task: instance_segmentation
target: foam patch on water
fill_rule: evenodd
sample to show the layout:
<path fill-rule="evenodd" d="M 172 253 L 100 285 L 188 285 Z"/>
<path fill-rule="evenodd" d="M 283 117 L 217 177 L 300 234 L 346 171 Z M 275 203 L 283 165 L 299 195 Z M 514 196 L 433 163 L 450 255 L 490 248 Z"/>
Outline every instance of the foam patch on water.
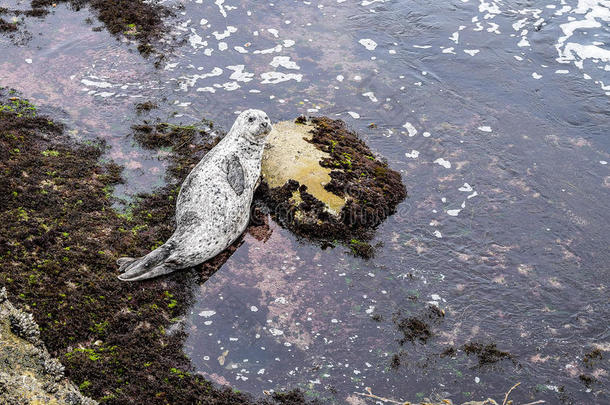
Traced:
<path fill-rule="evenodd" d="M 377 43 L 371 39 L 361 39 L 360 38 L 359 43 L 363 46 L 368 50 L 372 51 L 376 49 L 377 45 Z"/>
<path fill-rule="evenodd" d="M 435 163 L 447 169 L 451 168 L 451 163 L 447 160 L 443 158 L 439 158 L 433 161 L 435 162 L 432 163 Z"/>
<path fill-rule="evenodd" d="M 264 84 L 276 84 L 292 80 L 299 82 L 302 80 L 303 76 L 302 74 L 287 73 L 277 72 L 266 72 L 261 74 L 262 81 L 259 83 Z"/>
<path fill-rule="evenodd" d="M 555 45 L 558 54 L 557 61 L 564 64 L 572 64 L 581 70 L 585 70 L 585 62 L 594 65 L 602 62 L 606 63 L 610 62 L 610 50 L 603 47 L 603 43 L 597 41 L 593 41 L 590 36 L 597 36 L 591 33 L 604 26 L 608 27 L 608 22 L 610 22 L 610 1 L 604 0 L 579 0 L 577 6 L 572 10 L 570 6 L 565 6 L 554 14 L 560 16 L 566 14 L 568 21 L 560 25 L 563 35 L 559 37 Z M 599 81 L 597 83 L 603 88 L 603 82 Z"/>
<path fill-rule="evenodd" d="M 412 137 L 416 135 L 417 134 L 417 130 L 410 122 L 406 122 L 403 126 L 407 131 L 409 137 Z"/>
<path fill-rule="evenodd" d="M 362 94 L 364 97 L 368 97 L 370 101 L 375 103 L 379 101 L 378 100 L 374 93 L 375 92 L 366 92 Z"/>
<path fill-rule="evenodd" d="M 270 65 L 277 68 L 278 67 L 283 67 L 287 69 L 290 69 L 299 70 L 300 68 L 296 62 L 291 60 L 290 56 L 275 56 L 271 62 L 270 61 Z"/>

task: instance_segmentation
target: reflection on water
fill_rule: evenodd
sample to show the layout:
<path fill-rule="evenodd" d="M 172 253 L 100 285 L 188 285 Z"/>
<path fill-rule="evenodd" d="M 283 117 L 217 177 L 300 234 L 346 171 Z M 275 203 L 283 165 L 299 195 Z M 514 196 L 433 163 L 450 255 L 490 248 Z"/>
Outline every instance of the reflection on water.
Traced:
<path fill-rule="evenodd" d="M 63 106 L 80 137 L 101 136 L 112 146 L 108 155 L 126 166 L 130 180 L 126 192 L 151 187 L 163 177 L 161 161 L 134 146 L 126 133 L 135 119 L 133 104 L 152 98 L 161 105 L 156 114 L 186 122 L 206 116 L 228 129 L 238 111 L 250 106 L 265 109 L 274 120 L 289 119 L 304 113 L 343 118 L 402 174 L 410 196 L 378 231 L 376 241 L 384 244 L 369 262 L 350 256 L 343 247 L 321 250 L 273 224 L 270 239 L 263 243 L 249 237 L 224 267 L 202 286 L 189 320 L 186 348 L 197 370 L 216 381 L 255 393 L 283 387 L 301 387 L 314 397 L 359 404 L 367 386 L 381 396 L 410 401 L 433 394 L 459 401 L 499 397 L 518 381 L 522 385 L 510 395 L 519 404 L 543 399 L 550 403 L 607 403 L 609 330 L 608 325 L 608 151 L 610 60 L 608 53 L 610 6 L 607 1 L 462 1 L 452 5 L 415 1 L 341 1 L 256 3 L 230 0 L 187 2 L 172 35 L 182 41 L 157 71 L 124 45 L 82 23 L 88 14 L 59 9 L 36 28 L 46 34 L 21 48 L 1 41 L 0 81 L 20 89 L 39 102 Z M 445 317 L 430 324 L 432 335 L 426 342 L 400 343 L 399 318 L 419 315 L 431 302 L 445 310 Z M 514 358 L 480 366 L 477 357 L 460 350 L 467 342 L 494 343 Z M 598 347 L 604 358 L 584 363 L 584 355 Z M 74 42 L 74 32 L 82 33 L 82 42 Z M 454 355 L 440 355 L 451 347 L 457 350 Z"/>

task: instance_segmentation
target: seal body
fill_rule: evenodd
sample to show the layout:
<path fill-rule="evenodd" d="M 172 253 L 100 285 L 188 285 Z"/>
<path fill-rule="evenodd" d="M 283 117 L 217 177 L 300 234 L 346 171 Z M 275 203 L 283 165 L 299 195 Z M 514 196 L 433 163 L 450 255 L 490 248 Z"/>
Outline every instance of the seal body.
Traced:
<path fill-rule="evenodd" d="M 166 243 L 142 258 L 122 258 L 118 260 L 119 270 L 123 272 L 118 278 L 127 281 L 136 281 L 155 277 L 199 264 L 215 256 L 224 250 L 240 236 L 248 225 L 252 199 L 260 174 L 261 160 L 266 138 L 271 129 L 271 124 L 266 114 L 259 110 L 248 110 L 241 113 L 227 135 L 200 161 L 183 182 L 176 202 L 176 230 Z"/>

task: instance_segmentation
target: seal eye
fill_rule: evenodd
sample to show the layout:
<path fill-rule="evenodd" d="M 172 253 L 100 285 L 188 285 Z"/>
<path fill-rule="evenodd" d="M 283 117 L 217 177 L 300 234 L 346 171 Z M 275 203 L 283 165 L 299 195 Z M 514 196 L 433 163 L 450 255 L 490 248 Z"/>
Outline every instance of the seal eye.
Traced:
<path fill-rule="evenodd" d="M 256 119 L 253 117 L 249 117 L 248 121 L 251 122 L 252 122 Z"/>

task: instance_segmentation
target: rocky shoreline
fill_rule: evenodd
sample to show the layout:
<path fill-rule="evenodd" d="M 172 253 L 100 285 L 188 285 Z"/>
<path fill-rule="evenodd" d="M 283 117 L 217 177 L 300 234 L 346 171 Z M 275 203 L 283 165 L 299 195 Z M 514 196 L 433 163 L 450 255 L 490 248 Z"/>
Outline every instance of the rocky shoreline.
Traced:
<path fill-rule="evenodd" d="M 8 405 L 45 404 L 95 405 L 97 402 L 80 394 L 79 388 L 66 378 L 64 374 L 64 367 L 58 359 L 51 357 L 40 337 L 39 329 L 31 314 L 18 309 L 7 299 L 7 290 L 3 287 L 0 291 L 0 403 Z"/>
<path fill-rule="evenodd" d="M 153 404 L 192 403 L 246 404 L 253 403 L 306 403 L 302 393 L 294 392 L 258 399 L 225 387 L 217 387 L 194 372 L 182 349 L 185 334 L 180 321 L 191 303 L 194 283 L 204 282 L 221 266 L 240 244 L 240 239 L 220 255 L 195 269 L 142 283 L 125 283 L 117 279 L 116 259 L 124 254 L 141 256 L 172 233 L 175 198 L 180 184 L 193 165 L 216 143 L 213 139 L 199 142 L 195 135 L 205 135 L 190 127 L 175 126 L 167 130 L 173 150 L 167 185 L 150 194 L 142 195 L 123 213 L 113 209 L 112 187 L 121 181 L 121 168 L 112 163 L 100 163 L 104 145 L 75 143 L 64 131 L 64 127 L 47 117 L 37 115 L 37 107 L 19 97 L 15 91 L 0 88 L 0 188 L 7 191 L 0 196 L 0 286 L 4 286 L 17 305 L 28 310 L 40 327 L 40 339 L 65 368 L 65 375 L 77 385 L 82 393 L 102 403 L 117 404 L 147 402 Z M 33 336 L 37 334 L 33 327 L 26 330 Z M 8 367 L 15 366 L 9 356 Z"/>

